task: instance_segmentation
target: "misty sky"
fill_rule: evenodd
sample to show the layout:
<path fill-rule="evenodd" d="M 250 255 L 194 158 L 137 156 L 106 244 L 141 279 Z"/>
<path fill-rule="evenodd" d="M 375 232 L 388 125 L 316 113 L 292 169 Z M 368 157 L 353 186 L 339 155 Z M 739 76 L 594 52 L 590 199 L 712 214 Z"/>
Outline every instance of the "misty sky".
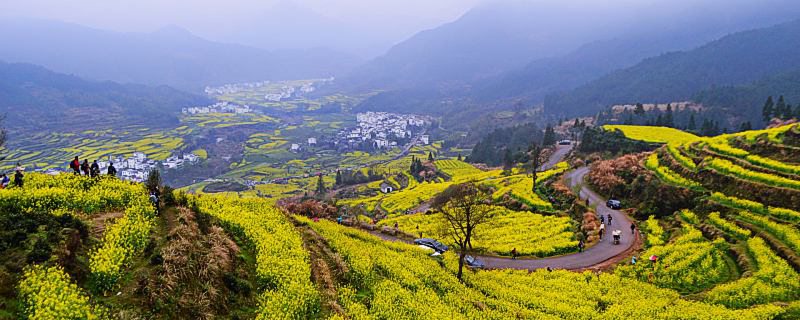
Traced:
<path fill-rule="evenodd" d="M 290 20 L 295 17 L 282 17 L 280 13 L 270 12 L 280 2 L 291 2 L 287 0 L 97 0 L 2 0 L 0 4 L 0 14 L 14 16 L 60 20 L 114 31 L 149 32 L 170 24 L 181 26 L 199 35 L 213 40 L 243 42 L 234 36 L 243 30 L 267 18 L 282 24 L 282 18 Z M 365 30 L 365 46 L 379 46 L 381 50 L 408 37 L 421 30 L 432 28 L 455 19 L 482 0 L 294 0 L 295 4 L 353 30 Z"/>

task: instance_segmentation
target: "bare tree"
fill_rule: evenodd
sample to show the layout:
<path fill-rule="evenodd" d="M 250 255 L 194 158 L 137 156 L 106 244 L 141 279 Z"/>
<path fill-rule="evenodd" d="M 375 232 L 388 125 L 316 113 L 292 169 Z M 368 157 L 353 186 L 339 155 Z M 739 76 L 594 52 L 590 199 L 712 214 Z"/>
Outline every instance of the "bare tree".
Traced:
<path fill-rule="evenodd" d="M 473 183 L 466 183 L 451 186 L 435 198 L 433 202 L 433 207 L 441 212 L 443 217 L 441 229 L 442 235 L 451 238 L 458 247 L 459 261 L 457 278 L 462 280 L 464 262 L 465 258 L 472 246 L 471 242 L 477 227 L 489 221 L 492 215 L 490 203 L 491 193 L 486 189 Z"/>

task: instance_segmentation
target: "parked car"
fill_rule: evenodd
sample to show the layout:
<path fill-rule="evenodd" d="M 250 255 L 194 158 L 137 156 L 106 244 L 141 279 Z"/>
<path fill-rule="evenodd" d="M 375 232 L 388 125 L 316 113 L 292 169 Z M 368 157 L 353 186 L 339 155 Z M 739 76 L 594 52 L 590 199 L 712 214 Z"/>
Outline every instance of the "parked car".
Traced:
<path fill-rule="evenodd" d="M 418 245 L 419 248 L 424 250 L 427 251 L 431 252 L 430 256 L 434 257 L 442 255 L 434 249 L 430 247 L 423 245 Z"/>
<path fill-rule="evenodd" d="M 611 199 L 607 201 L 606 205 L 607 207 L 612 209 L 617 210 L 622 208 L 622 205 L 620 201 L 615 199 Z"/>
<path fill-rule="evenodd" d="M 443 253 L 447 251 L 449 249 L 447 245 L 442 244 L 442 243 L 430 238 L 421 238 L 419 239 L 414 240 L 414 244 L 425 246 L 435 250 L 435 251 L 439 253 Z"/>
<path fill-rule="evenodd" d="M 571 145 L 571 140 L 564 139 L 566 140 L 561 140 L 557 143 L 560 145 Z"/>
<path fill-rule="evenodd" d="M 468 267 L 474 268 L 481 269 L 485 268 L 485 263 L 480 260 L 469 255 L 465 256 L 465 262 Z"/>

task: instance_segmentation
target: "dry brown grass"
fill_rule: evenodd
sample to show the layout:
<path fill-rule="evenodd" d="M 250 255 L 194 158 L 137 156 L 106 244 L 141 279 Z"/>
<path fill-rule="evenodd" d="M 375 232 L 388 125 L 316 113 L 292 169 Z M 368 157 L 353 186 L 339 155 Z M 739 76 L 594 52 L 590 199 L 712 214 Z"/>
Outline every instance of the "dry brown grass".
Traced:
<path fill-rule="evenodd" d="M 222 312 L 227 311 L 228 305 L 226 301 L 227 289 L 223 279 L 226 274 L 236 272 L 236 262 L 240 249 L 219 226 L 212 226 L 205 235 L 198 226 L 195 215 L 191 210 L 181 207 L 175 217 L 176 223 L 172 224 L 167 237 L 168 241 L 161 249 L 160 254 L 162 261 L 154 273 L 141 286 L 152 306 L 167 303 L 180 315 L 187 315 L 194 319 L 212 319 Z"/>

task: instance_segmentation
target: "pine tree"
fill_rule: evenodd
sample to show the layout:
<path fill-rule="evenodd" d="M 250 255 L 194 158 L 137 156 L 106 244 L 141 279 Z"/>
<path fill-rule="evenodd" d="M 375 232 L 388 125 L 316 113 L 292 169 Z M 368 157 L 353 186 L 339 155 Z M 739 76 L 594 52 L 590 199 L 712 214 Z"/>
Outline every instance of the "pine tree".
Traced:
<path fill-rule="evenodd" d="M 432 152 L 429 152 L 428 157 L 428 161 L 430 162 L 434 161 L 434 158 Z"/>
<path fill-rule="evenodd" d="M 795 108 L 794 110 L 793 117 L 797 119 L 800 119 L 800 104 L 798 104 Z"/>
<path fill-rule="evenodd" d="M 673 111 L 671 104 L 667 105 L 666 113 L 664 117 L 664 126 L 669 127 L 673 127 L 675 126 L 674 122 Z"/>
<path fill-rule="evenodd" d="M 739 132 L 740 131 L 747 131 L 752 130 L 752 126 L 750 122 L 751 121 L 746 121 L 741 124 Z"/>
<path fill-rule="evenodd" d="M 462 161 L 462 156 L 459 152 L 457 159 L 458 161 Z"/>
<path fill-rule="evenodd" d="M 510 170 L 513 166 L 513 160 L 512 155 L 510 150 L 506 148 L 505 150 L 503 162 L 504 166 L 504 170 Z"/>
<path fill-rule="evenodd" d="M 771 119 L 774 113 L 774 104 L 772 96 L 769 96 L 763 107 L 762 112 L 762 114 L 764 122 L 769 122 Z"/>
<path fill-rule="evenodd" d="M 692 131 L 696 130 L 696 122 L 694 113 L 693 111 L 690 115 L 689 124 L 688 122 L 687 130 Z"/>
<path fill-rule="evenodd" d="M 552 126 L 548 125 L 545 130 L 543 138 L 543 145 L 551 145 L 555 143 L 556 138 L 554 130 Z"/>
<path fill-rule="evenodd" d="M 342 184 L 342 177 L 340 169 L 339 171 L 338 169 L 336 173 L 335 184 L 338 186 Z"/>
<path fill-rule="evenodd" d="M 321 172 L 318 176 L 317 193 L 317 194 L 321 195 L 325 193 L 326 191 L 326 186 L 325 186 L 322 173 Z"/>
<path fill-rule="evenodd" d="M 643 105 L 641 103 L 637 103 L 634 112 L 635 114 L 640 115 L 644 114 L 645 112 Z"/>
<path fill-rule="evenodd" d="M 786 108 L 787 106 L 783 95 L 781 95 L 778 100 L 777 104 L 775 105 L 774 112 L 774 116 L 781 119 L 785 119 L 785 118 L 788 114 L 787 115 Z"/>

